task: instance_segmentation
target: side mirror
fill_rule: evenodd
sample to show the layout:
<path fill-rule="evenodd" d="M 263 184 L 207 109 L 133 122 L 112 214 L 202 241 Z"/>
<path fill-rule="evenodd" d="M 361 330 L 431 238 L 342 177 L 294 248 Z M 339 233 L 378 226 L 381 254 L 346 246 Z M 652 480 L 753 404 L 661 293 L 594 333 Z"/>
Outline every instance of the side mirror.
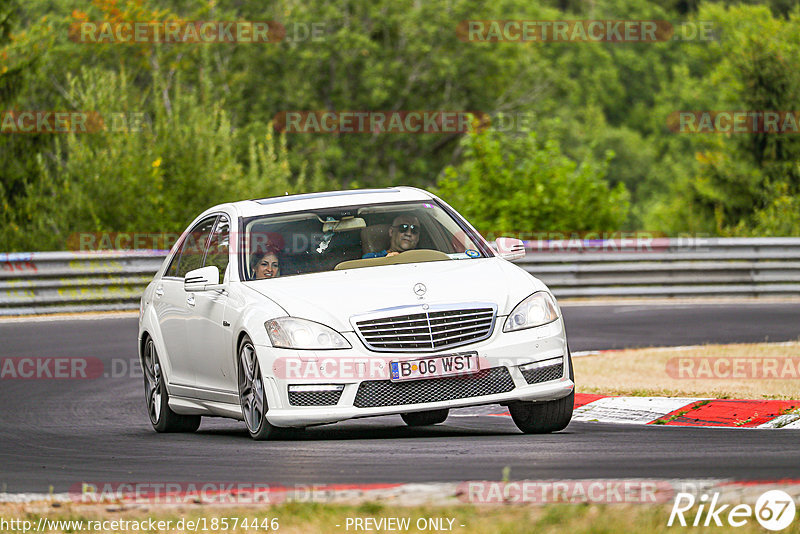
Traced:
<path fill-rule="evenodd" d="M 523 241 L 515 238 L 510 238 L 500 237 L 495 241 L 499 255 L 505 259 L 511 261 L 523 258 L 526 253 Z"/>
<path fill-rule="evenodd" d="M 219 283 L 219 270 L 215 265 L 193 270 L 188 272 L 184 279 L 184 290 L 188 292 L 195 292 L 213 290 L 219 290 L 224 289 L 224 285 Z"/>

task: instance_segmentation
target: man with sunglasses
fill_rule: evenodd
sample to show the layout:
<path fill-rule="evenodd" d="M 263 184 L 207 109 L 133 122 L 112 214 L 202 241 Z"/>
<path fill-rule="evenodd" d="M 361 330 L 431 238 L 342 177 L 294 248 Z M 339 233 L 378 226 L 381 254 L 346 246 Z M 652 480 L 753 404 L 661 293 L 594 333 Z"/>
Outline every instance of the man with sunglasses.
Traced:
<path fill-rule="evenodd" d="M 406 215 L 399 215 L 394 220 L 389 230 L 390 244 L 389 249 L 378 252 L 368 253 L 363 256 L 363 258 L 374 258 L 388 256 L 394 256 L 406 251 L 411 250 L 416 248 L 419 241 L 420 233 L 420 226 L 417 217 Z"/>

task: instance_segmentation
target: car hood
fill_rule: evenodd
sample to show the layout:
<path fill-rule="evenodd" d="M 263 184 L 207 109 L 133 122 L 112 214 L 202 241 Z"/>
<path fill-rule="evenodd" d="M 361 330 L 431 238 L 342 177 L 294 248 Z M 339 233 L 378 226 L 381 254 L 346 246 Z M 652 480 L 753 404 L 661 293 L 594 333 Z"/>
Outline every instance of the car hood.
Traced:
<path fill-rule="evenodd" d="M 341 331 L 351 331 L 350 316 L 394 307 L 425 304 L 429 305 L 486 302 L 496 304 L 499 315 L 506 315 L 524 298 L 535 291 L 546 289 L 544 284 L 520 268 L 500 258 L 443 261 L 370 267 L 246 282 L 247 286 L 274 301 L 286 310 L 291 316 L 305 318 L 325 324 Z M 415 293 L 414 288 L 417 283 L 425 284 L 426 292 L 421 298 Z"/>

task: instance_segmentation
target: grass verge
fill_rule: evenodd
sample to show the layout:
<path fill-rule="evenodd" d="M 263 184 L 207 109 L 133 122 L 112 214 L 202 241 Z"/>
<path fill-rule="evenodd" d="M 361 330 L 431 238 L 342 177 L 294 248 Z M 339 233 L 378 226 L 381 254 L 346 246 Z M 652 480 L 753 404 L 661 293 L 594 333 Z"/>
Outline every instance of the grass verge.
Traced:
<path fill-rule="evenodd" d="M 20 519 L 32 521 L 35 526 L 43 515 L 50 521 L 83 521 L 81 531 L 75 526 L 49 529 L 45 532 L 105 532 L 109 530 L 92 528 L 92 522 L 117 520 L 138 521 L 172 521 L 169 529 L 112 529 L 117 532 L 187 532 L 186 521 L 200 521 L 198 531 L 217 532 L 275 532 L 297 534 L 365 531 L 347 525 L 347 519 L 408 519 L 408 529 L 371 528 L 366 531 L 379 532 L 403 531 L 413 533 L 420 532 L 447 531 L 466 534 L 483 533 L 513 534 L 534 532 L 544 534 L 568 532 L 574 534 L 589 533 L 602 534 L 636 532 L 658 533 L 697 532 L 697 527 L 667 526 L 671 505 L 634 505 L 554 504 L 542 506 L 488 506 L 400 507 L 371 502 L 355 506 L 315 503 L 289 503 L 270 507 L 224 508 L 202 506 L 126 510 L 107 506 L 77 507 L 68 503 L 57 509 L 48 508 L 48 504 L 0 505 L 0 512 L 5 520 Z M 746 534 L 764 531 L 751 517 L 742 528 L 711 527 L 711 531 Z M 248 528 L 231 528 L 233 517 L 249 520 Z M 271 519 L 277 519 L 277 529 L 252 528 L 252 524 L 269 524 Z M 427 519 L 443 520 L 444 529 L 435 529 Z M 786 532 L 799 532 L 800 522 L 795 522 Z M 223 518 L 228 518 L 228 529 L 219 528 Z M 182 519 L 184 528 L 177 528 Z"/>

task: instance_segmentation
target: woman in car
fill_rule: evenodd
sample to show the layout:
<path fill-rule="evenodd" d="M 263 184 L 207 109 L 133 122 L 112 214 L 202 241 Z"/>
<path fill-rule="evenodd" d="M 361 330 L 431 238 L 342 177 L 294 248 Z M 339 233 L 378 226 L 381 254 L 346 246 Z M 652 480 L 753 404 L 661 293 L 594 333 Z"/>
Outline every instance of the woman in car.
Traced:
<path fill-rule="evenodd" d="M 279 251 L 273 247 L 267 247 L 265 252 L 257 252 L 252 255 L 250 265 L 251 271 L 253 274 L 253 279 L 264 279 L 275 278 L 280 275 L 280 264 Z"/>

